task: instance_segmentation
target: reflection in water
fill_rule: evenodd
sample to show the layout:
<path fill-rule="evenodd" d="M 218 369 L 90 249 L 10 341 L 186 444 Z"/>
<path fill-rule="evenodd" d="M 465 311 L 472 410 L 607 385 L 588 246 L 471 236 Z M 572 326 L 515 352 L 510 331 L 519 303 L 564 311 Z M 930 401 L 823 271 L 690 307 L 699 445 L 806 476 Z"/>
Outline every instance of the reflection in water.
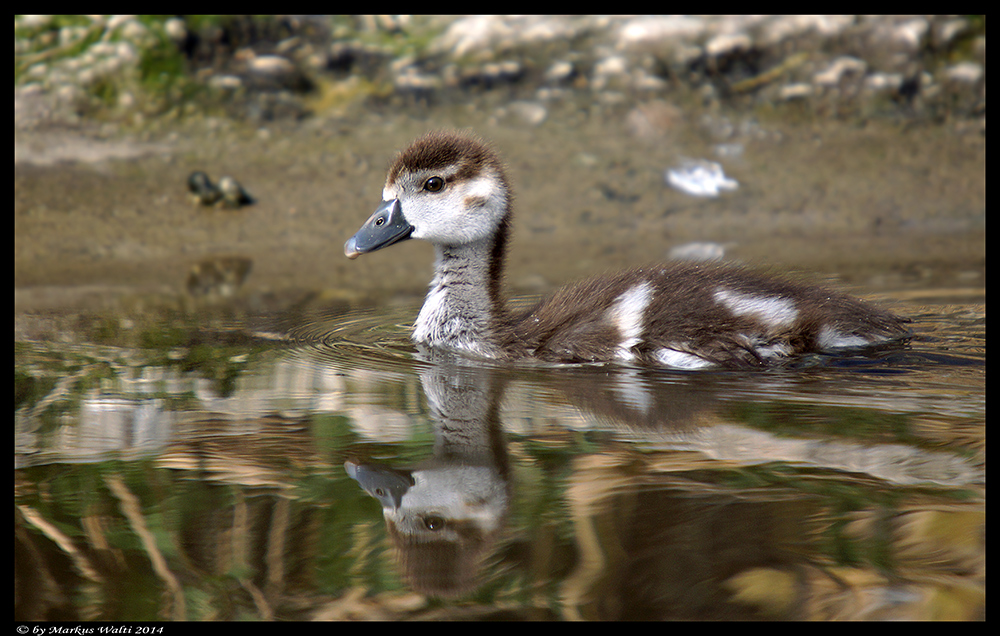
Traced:
<path fill-rule="evenodd" d="M 496 374 L 489 368 L 455 364 L 460 362 L 428 352 L 424 359 L 437 358 L 434 363 L 419 368 L 420 380 L 430 407 L 435 439 L 433 456 L 408 470 L 351 462 L 345 464 L 348 474 L 381 503 L 391 539 L 398 553 L 400 566 L 406 579 L 415 590 L 428 594 L 447 597 L 464 595 L 472 589 L 484 558 L 495 541 L 509 504 L 509 465 L 498 412 L 501 393 Z"/>
<path fill-rule="evenodd" d="M 291 349 L 228 334 L 204 349 L 205 334 L 139 361 L 142 350 L 88 345 L 15 347 L 15 613 L 18 618 L 475 618 L 974 618 L 985 608 L 985 317 L 947 324 L 923 323 L 913 350 L 888 356 L 758 373 L 669 373 L 620 367 L 504 368 L 411 351 L 403 308 L 398 315 L 351 314 L 297 329 Z M 462 597 L 456 605 L 429 603 L 424 596 Z M 378 515 L 358 485 L 382 504 Z"/>
<path fill-rule="evenodd" d="M 964 457 L 903 444 L 853 442 L 827 437 L 790 437 L 733 423 L 725 416 L 724 392 L 733 389 L 726 376 L 698 376 L 698 381 L 658 382 L 659 372 L 619 368 L 571 370 L 537 375 L 537 385 L 556 391 L 591 427 L 595 424 L 651 455 L 636 457 L 625 447 L 597 455 L 579 455 L 567 495 L 577 534 L 579 560 L 563 584 L 564 611 L 583 619 L 619 617 L 625 606 L 602 607 L 622 589 L 632 589 L 637 571 L 658 576 L 644 582 L 655 590 L 634 589 L 626 612 L 633 618 L 750 618 L 756 613 L 728 605 L 734 593 L 753 595 L 779 584 L 778 598 L 765 599 L 770 611 L 787 618 L 803 618 L 799 589 L 823 584 L 804 571 L 797 552 L 822 533 L 826 515 L 819 497 L 772 490 L 766 481 L 735 493 L 672 477 L 690 470 L 783 463 L 845 474 L 853 473 L 899 485 L 963 487 L 983 481 L 982 471 Z M 497 535 L 508 504 L 509 470 L 499 413 L 505 389 L 516 382 L 516 374 L 425 351 L 418 371 L 434 423 L 434 455 L 411 469 L 347 462 L 347 473 L 380 502 L 404 577 L 417 591 L 451 597 L 468 593 Z M 708 597 L 688 598 L 691 590 L 713 591 Z M 669 613 L 663 614 L 665 597 L 674 598 Z M 772 392 L 781 384 L 780 377 L 770 381 Z M 521 394 L 518 403 L 532 402 Z"/>
<path fill-rule="evenodd" d="M 236 256 L 216 257 L 205 259 L 192 266 L 186 285 L 187 290 L 192 296 L 199 297 L 204 296 L 220 298 L 233 297 L 245 281 L 252 267 L 252 259 Z"/>

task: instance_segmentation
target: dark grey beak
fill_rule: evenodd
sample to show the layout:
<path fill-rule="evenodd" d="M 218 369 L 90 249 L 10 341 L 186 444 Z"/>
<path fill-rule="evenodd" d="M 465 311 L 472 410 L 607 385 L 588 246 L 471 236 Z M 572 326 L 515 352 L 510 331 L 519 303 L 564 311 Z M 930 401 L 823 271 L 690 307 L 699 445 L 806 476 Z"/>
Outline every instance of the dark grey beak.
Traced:
<path fill-rule="evenodd" d="M 346 256 L 351 259 L 356 258 L 362 254 L 374 251 L 391 245 L 409 238 L 413 228 L 403 216 L 399 199 L 392 199 L 383 203 L 355 234 L 345 243 L 344 250 Z"/>
<path fill-rule="evenodd" d="M 415 483 L 412 477 L 408 471 L 398 471 L 383 467 L 360 464 L 352 461 L 347 461 L 344 465 L 346 471 L 351 478 L 356 480 L 363 489 L 381 502 L 384 508 L 400 509 L 402 498 Z"/>

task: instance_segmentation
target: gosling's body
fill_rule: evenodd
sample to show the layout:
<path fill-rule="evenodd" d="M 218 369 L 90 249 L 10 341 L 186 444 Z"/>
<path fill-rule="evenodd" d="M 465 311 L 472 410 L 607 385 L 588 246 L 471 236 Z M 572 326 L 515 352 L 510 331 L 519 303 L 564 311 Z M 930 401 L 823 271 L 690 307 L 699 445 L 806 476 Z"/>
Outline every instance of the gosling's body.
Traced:
<path fill-rule="evenodd" d="M 418 139 L 398 156 L 388 173 L 381 206 L 344 246 L 350 259 L 412 237 L 427 240 L 436 247 L 435 275 L 414 327 L 413 341 L 434 347 L 458 350 L 479 357 L 508 360 L 533 359 L 548 362 L 623 362 L 684 369 L 773 365 L 804 353 L 854 350 L 906 339 L 909 334 L 901 318 L 846 295 L 737 268 L 708 264 L 670 264 L 634 269 L 565 287 L 522 314 L 509 313 L 500 292 L 511 217 L 511 194 L 503 166 L 495 152 L 476 138 L 453 132 L 435 132 Z"/>

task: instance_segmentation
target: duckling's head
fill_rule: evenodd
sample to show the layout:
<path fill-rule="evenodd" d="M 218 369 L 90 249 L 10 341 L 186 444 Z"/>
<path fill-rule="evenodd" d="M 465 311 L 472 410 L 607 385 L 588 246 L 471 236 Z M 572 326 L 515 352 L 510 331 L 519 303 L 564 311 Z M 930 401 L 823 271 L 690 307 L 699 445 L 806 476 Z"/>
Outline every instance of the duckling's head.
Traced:
<path fill-rule="evenodd" d="M 355 235 L 345 243 L 345 253 L 350 259 L 409 238 L 423 239 L 439 245 L 460 246 L 487 240 L 495 235 L 508 218 L 511 197 L 503 165 L 498 155 L 484 142 L 473 136 L 451 131 L 436 131 L 421 137 L 398 155 L 389 170 L 383 193 L 382 204 Z"/>

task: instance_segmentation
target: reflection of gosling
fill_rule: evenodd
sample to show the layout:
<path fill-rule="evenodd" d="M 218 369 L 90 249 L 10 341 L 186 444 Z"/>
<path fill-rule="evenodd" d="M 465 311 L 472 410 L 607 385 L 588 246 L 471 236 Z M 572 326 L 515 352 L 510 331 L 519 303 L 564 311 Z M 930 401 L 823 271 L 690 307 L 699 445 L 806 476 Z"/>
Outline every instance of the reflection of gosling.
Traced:
<path fill-rule="evenodd" d="M 210 206 L 216 204 L 222 197 L 222 193 L 210 180 L 206 173 L 199 171 L 195 171 L 190 174 L 188 178 L 188 188 L 192 202 L 199 205 Z"/>
<path fill-rule="evenodd" d="M 219 298 L 232 297 L 242 285 L 246 279 L 252 266 L 252 259 L 236 256 L 228 256 L 206 259 L 194 265 L 189 274 L 186 287 L 191 296 Z"/>
<path fill-rule="evenodd" d="M 221 203 L 224 207 L 236 209 L 246 205 L 252 205 L 255 201 L 234 178 L 228 176 L 224 176 L 219 180 L 218 189 L 221 193 L 222 199 Z"/>

